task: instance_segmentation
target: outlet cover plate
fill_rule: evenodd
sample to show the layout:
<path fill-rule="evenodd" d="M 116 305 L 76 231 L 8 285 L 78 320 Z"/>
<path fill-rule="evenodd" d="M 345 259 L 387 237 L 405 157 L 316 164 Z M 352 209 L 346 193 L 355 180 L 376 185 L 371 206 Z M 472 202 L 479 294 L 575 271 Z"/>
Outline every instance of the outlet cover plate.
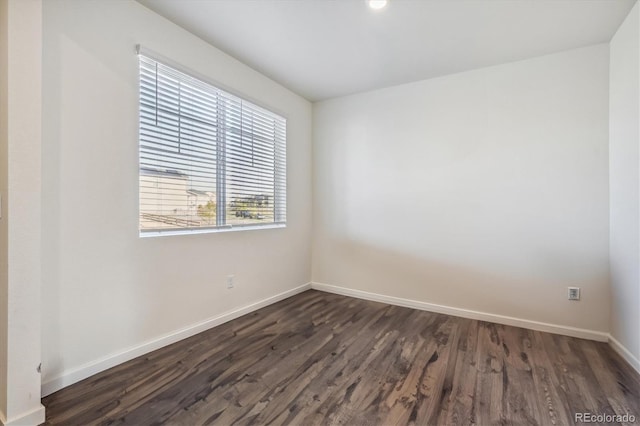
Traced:
<path fill-rule="evenodd" d="M 578 287 L 568 287 L 568 300 L 580 300 L 580 288 Z"/>

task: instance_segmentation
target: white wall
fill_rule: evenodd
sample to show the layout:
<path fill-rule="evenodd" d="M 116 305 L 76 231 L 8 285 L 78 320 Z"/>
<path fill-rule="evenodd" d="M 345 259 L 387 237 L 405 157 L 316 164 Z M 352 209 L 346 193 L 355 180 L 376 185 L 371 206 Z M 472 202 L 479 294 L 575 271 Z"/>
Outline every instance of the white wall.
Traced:
<path fill-rule="evenodd" d="M 133 1 L 64 1 L 44 2 L 43 227 L 43 380 L 46 384 L 102 358 L 236 308 L 258 301 L 307 283 L 310 276 L 311 188 L 311 107 L 310 103 Z M 153 238 L 138 238 L 137 87 L 138 65 L 134 47 L 139 43 L 288 117 L 288 227 L 279 229 Z M 235 274 L 235 289 L 226 290 L 225 275 Z"/>
<path fill-rule="evenodd" d="M 2 344 L 0 384 L 0 419 L 6 425 L 38 424 L 44 421 L 44 409 L 40 401 L 41 378 L 37 369 L 41 359 L 41 308 L 40 304 L 41 286 L 41 196 L 41 92 L 42 70 L 42 0 L 0 0 L 2 37 L 0 53 L 3 59 L 0 68 L 2 75 L 0 86 L 2 95 L 0 111 L 0 162 L 1 166 L 0 191 L 3 196 L 0 232 L 1 255 L 0 268 L 0 311 L 3 317 L 0 321 Z"/>
<path fill-rule="evenodd" d="M 391 296 L 601 332 L 608 331 L 609 316 L 608 249 L 608 46 L 604 44 L 321 102 L 314 106 L 314 213 L 313 281 Z M 567 286 L 582 287 L 582 301 L 573 302 L 567 300 Z"/>
<path fill-rule="evenodd" d="M 610 253 L 612 296 L 611 305 L 611 333 L 635 359 L 635 368 L 640 369 L 640 185 L 640 52 L 640 6 L 636 4 L 610 43 L 610 219 Z"/>

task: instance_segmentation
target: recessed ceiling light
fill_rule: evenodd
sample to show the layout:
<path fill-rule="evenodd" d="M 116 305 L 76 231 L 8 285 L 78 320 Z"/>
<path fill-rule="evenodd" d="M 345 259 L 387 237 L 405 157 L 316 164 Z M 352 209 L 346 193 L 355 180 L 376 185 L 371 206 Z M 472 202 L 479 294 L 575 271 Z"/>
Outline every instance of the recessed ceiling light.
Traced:
<path fill-rule="evenodd" d="M 379 10 L 383 8 L 387 5 L 387 0 L 368 0 L 369 7 L 375 10 Z"/>

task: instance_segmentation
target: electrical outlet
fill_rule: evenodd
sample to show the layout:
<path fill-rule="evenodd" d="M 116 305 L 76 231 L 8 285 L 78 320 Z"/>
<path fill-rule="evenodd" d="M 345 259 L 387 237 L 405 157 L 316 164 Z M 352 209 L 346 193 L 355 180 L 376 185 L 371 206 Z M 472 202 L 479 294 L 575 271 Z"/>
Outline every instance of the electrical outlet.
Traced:
<path fill-rule="evenodd" d="M 580 300 L 580 288 L 578 287 L 568 287 L 568 299 L 571 300 Z"/>
<path fill-rule="evenodd" d="M 234 275 L 228 275 L 226 278 L 227 288 L 230 289 L 234 287 Z"/>

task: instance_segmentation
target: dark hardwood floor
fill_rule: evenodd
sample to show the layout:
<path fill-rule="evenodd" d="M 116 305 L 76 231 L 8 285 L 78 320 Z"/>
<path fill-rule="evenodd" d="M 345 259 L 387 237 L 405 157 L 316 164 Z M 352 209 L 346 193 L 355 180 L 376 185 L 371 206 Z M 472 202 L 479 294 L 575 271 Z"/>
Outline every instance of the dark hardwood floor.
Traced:
<path fill-rule="evenodd" d="M 312 425 L 393 425 L 524 424 L 555 425 L 574 424 L 574 413 L 631 414 L 640 422 L 640 377 L 607 344 L 371 302 L 314 291 L 308 291 L 195 336 L 110 369 L 44 398 L 48 425 L 126 424 L 130 425 L 275 424 Z"/>

